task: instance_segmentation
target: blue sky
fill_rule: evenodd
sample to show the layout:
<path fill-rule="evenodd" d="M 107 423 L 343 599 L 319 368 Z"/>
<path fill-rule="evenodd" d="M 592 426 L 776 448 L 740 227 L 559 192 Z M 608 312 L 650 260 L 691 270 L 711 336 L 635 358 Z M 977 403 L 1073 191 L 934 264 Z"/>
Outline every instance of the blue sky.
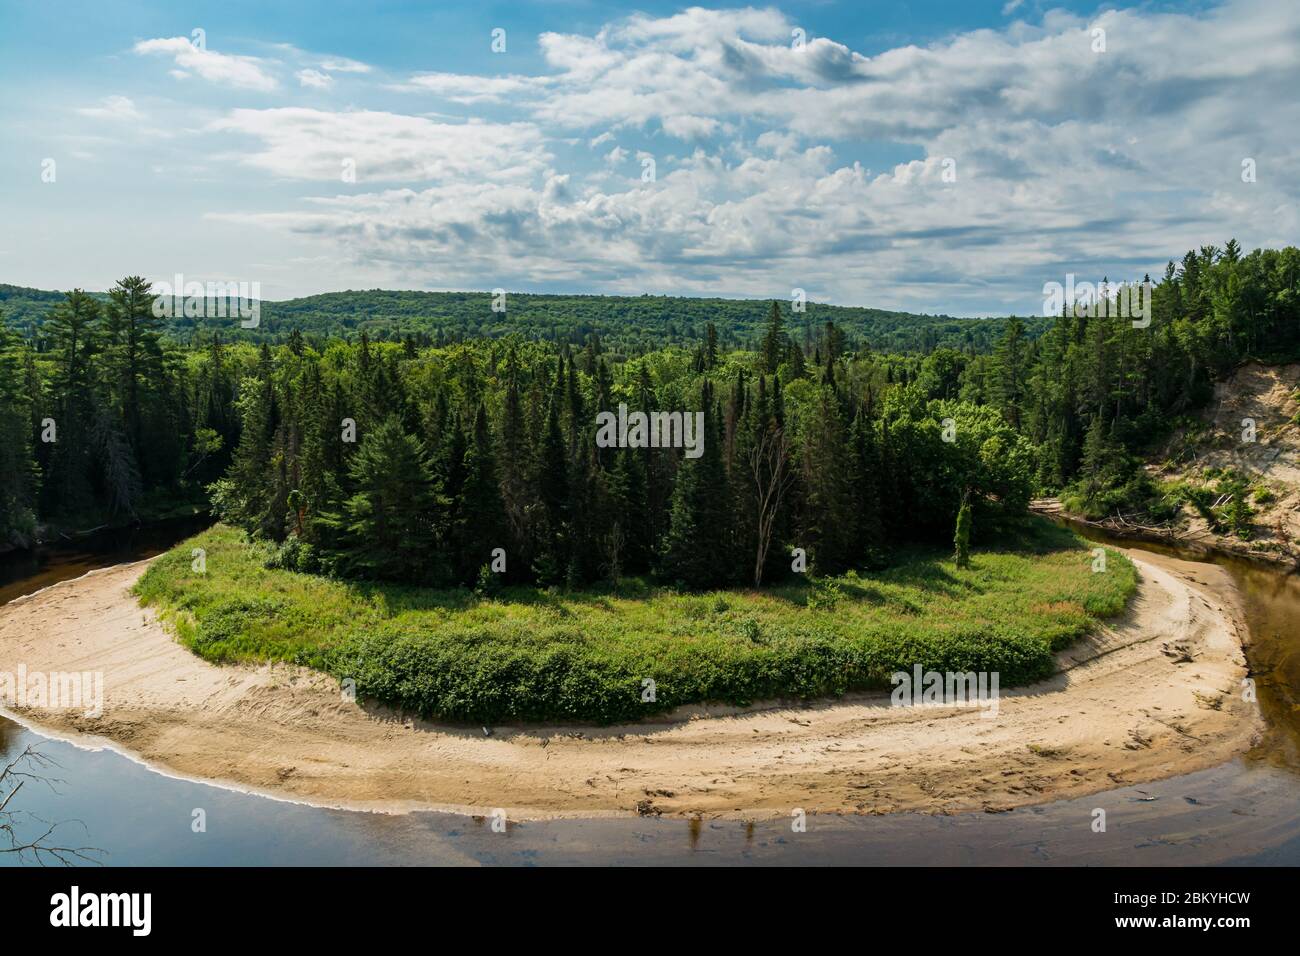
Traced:
<path fill-rule="evenodd" d="M 0 281 L 49 288 L 105 288 L 123 274 L 258 282 L 268 299 L 350 288 L 481 289 L 787 297 L 796 286 L 818 300 L 964 315 L 1038 311 L 1046 281 L 1140 278 L 1187 248 L 1237 238 L 1247 248 L 1296 242 L 1300 4 L 1259 0 L 1126 6 L 1024 2 L 804 3 L 700 8 L 658 3 L 624 7 L 600 3 L 2 3 L 0 7 Z M 492 51 L 492 30 L 505 30 L 505 52 Z"/>

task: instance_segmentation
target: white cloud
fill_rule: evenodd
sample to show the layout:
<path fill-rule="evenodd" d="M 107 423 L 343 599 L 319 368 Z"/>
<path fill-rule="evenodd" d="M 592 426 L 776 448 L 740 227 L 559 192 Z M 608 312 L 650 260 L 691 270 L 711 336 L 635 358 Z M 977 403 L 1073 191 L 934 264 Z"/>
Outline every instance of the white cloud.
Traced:
<path fill-rule="evenodd" d="M 239 88 L 267 91 L 274 90 L 278 85 L 277 81 L 265 68 L 265 61 L 255 57 L 226 54 L 194 46 L 185 36 L 145 40 L 136 43 L 133 49 L 139 55 L 157 54 L 171 57 L 181 73 L 197 75 L 208 81 Z"/>
<path fill-rule="evenodd" d="M 522 76 L 476 76 L 447 73 L 423 73 L 414 75 L 406 83 L 394 85 L 394 89 L 411 92 L 428 92 L 459 103 L 497 102 L 514 97 L 533 94 L 546 85 L 547 79 Z"/>
<path fill-rule="evenodd" d="M 1106 10 L 1089 21 L 1055 10 L 1039 22 L 958 34 L 926 47 L 905 46 L 866 56 L 831 38 L 811 37 L 802 51 L 790 47 L 791 22 L 777 10 L 688 11 L 668 17 L 633 16 L 588 35 L 543 34 L 538 40 L 548 72 L 536 77 L 421 73 L 402 86 L 462 103 L 508 103 L 530 119 L 525 123 L 457 125 L 386 113 L 325 113 L 297 110 L 236 111 L 220 128 L 255 135 L 262 143 L 244 161 L 284 177 L 337 179 L 340 158 L 357 155 L 360 184 L 347 195 L 322 196 L 309 208 L 253 217 L 335 246 L 354 261 L 393 274 L 439 262 L 428 282 L 480 288 L 489 276 L 525 287 L 553 281 L 613 290 L 770 295 L 798 284 L 845 301 L 908 308 L 976 311 L 1037 308 L 1044 279 L 1096 269 L 1116 280 L 1159 269 L 1163 258 L 1234 235 L 1248 247 L 1297 234 L 1300 157 L 1292 142 L 1300 114 L 1300 63 L 1294 55 L 1300 7 L 1231 0 L 1205 13 Z M 616 144 L 592 172 L 556 169 L 546 146 L 581 137 L 592 149 L 613 144 L 615 129 L 681 141 L 690 153 L 673 164 L 659 147 L 657 182 L 617 180 L 602 168 L 628 159 Z M 1240 182 L 1242 158 L 1259 160 L 1259 183 Z M 1107 29 L 1108 52 L 1091 52 L 1091 26 Z M 861 155 L 907 157 L 869 169 Z M 364 192 L 366 180 L 412 186 Z"/>
<path fill-rule="evenodd" d="M 718 120 L 710 117 L 681 113 L 677 113 L 663 118 L 662 123 L 663 130 L 670 135 L 683 140 L 702 140 L 707 138 L 717 131 L 720 125 Z"/>
<path fill-rule="evenodd" d="M 301 86 L 316 89 L 326 89 L 333 85 L 333 78 L 329 75 L 313 69 L 304 69 L 297 72 L 296 76 Z"/>
<path fill-rule="evenodd" d="M 320 65 L 321 69 L 338 73 L 352 73 L 365 74 L 371 72 L 372 67 L 368 64 L 344 57 L 330 57 L 321 61 Z"/>
<path fill-rule="evenodd" d="M 120 95 L 111 95 L 104 98 L 99 106 L 93 107 L 80 108 L 76 111 L 81 115 L 97 119 L 116 120 L 138 120 L 144 118 L 130 98 Z"/>
<path fill-rule="evenodd" d="M 501 182 L 529 177 L 544 169 L 548 159 L 539 130 L 529 124 L 443 123 L 424 118 L 377 111 L 334 112 L 293 107 L 260 110 L 237 109 L 207 127 L 212 132 L 245 134 L 260 141 L 260 148 L 233 154 L 240 162 L 288 178 L 339 182 L 345 159 L 354 162 L 358 181 L 434 181 L 467 180 Z"/>

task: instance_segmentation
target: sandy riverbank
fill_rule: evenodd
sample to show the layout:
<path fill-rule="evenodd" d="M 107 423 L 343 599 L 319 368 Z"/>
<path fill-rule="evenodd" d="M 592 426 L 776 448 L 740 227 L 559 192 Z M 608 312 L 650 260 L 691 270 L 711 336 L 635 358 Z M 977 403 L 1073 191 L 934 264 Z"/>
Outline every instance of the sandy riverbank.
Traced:
<path fill-rule="evenodd" d="M 1209 767 L 1246 750 L 1264 727 L 1256 705 L 1243 700 L 1245 626 L 1232 580 L 1222 568 L 1130 551 L 1142 577 L 1138 594 L 1126 616 L 1059 655 L 1060 674 L 1022 690 L 1003 690 L 997 718 L 983 718 L 979 710 L 890 708 L 887 695 L 862 695 L 817 705 L 690 709 L 650 723 L 603 728 L 571 727 L 465 729 L 436 725 L 348 702 L 328 676 L 286 666 L 214 666 L 187 652 L 128 592 L 148 562 L 117 566 L 61 583 L 0 607 L 0 671 L 101 671 L 106 701 L 102 717 L 34 708 L 9 711 L 28 724 L 83 743 L 104 742 L 168 772 L 317 804 L 398 811 L 421 807 L 481 813 L 503 807 L 514 818 L 644 812 L 712 816 L 783 816 L 796 807 L 812 812 L 949 812 L 1003 809 L 1089 793 Z"/>

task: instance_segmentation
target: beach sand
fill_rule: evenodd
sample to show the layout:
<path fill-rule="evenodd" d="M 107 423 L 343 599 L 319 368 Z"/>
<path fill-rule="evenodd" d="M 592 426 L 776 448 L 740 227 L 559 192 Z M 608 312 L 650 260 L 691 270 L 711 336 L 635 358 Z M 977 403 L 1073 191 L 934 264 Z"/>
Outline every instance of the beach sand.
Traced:
<path fill-rule="evenodd" d="M 752 818 L 816 812 L 852 813 L 997 811 L 1158 779 L 1215 765 L 1247 750 L 1264 728 L 1257 706 L 1244 698 L 1246 627 L 1232 579 L 1222 568 L 1130 550 L 1140 575 L 1139 590 L 1126 614 L 1058 655 L 1059 674 L 1029 688 L 1002 689 L 996 718 L 976 708 L 892 708 L 887 692 L 812 703 L 769 703 L 748 708 L 694 706 L 635 725 L 465 728 L 437 724 L 348 700 L 332 678 L 295 666 L 212 665 L 185 650 L 129 592 L 148 562 L 116 566 L 44 589 L 0 607 L 0 672 L 102 671 L 106 696 L 101 716 L 0 702 L 7 713 L 38 730 L 88 746 L 110 746 L 168 773 L 324 806 L 403 812 L 421 807 L 485 815 L 501 808 L 513 819 L 638 813 Z"/>

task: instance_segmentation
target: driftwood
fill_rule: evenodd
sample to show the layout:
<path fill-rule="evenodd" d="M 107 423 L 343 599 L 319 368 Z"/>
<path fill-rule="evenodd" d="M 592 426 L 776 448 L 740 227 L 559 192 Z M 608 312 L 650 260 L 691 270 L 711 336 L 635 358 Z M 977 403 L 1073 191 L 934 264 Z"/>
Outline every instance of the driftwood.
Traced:
<path fill-rule="evenodd" d="M 73 540 L 77 538 L 86 536 L 105 529 L 109 528 L 110 524 L 100 524 L 102 525 L 89 529 L 81 530 L 74 532 L 70 535 L 61 531 L 59 536 L 66 540 Z"/>
<path fill-rule="evenodd" d="M 1119 512 L 1100 520 L 1093 520 L 1065 513 L 1059 502 L 1054 499 L 1042 499 L 1031 503 L 1031 511 L 1048 517 L 1057 518 L 1064 522 L 1096 528 L 1120 537 L 1131 536 L 1137 539 L 1142 536 L 1165 541 L 1175 545 L 1186 545 L 1207 554 L 1218 554 L 1252 561 L 1269 566 L 1300 570 L 1300 554 L 1291 548 L 1290 536 L 1284 530 L 1282 517 L 1278 520 L 1277 532 L 1284 550 L 1278 553 L 1247 547 L 1229 547 L 1218 541 L 1205 539 L 1216 537 L 1210 529 L 1199 531 L 1141 524 L 1137 520 L 1139 513 L 1126 514 Z M 1232 540 L 1225 535 L 1219 537 Z"/>

